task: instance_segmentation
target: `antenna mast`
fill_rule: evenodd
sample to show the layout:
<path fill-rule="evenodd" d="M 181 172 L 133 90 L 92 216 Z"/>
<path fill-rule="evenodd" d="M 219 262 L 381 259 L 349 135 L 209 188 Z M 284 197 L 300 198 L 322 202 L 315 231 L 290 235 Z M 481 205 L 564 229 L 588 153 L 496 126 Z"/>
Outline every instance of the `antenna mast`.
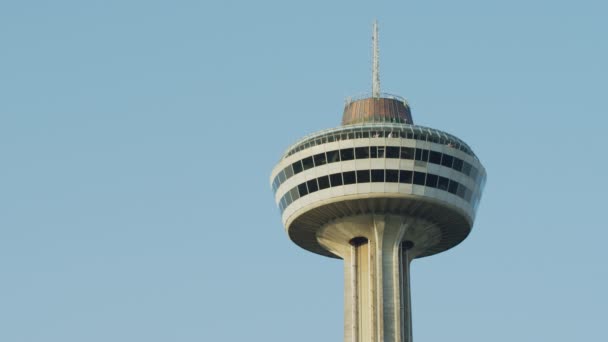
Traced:
<path fill-rule="evenodd" d="M 372 76 L 372 97 L 376 98 L 380 98 L 380 90 L 379 67 L 379 56 L 378 33 L 378 23 L 375 19 L 373 26 L 372 45 L 373 43 L 372 51 L 373 55 Z"/>

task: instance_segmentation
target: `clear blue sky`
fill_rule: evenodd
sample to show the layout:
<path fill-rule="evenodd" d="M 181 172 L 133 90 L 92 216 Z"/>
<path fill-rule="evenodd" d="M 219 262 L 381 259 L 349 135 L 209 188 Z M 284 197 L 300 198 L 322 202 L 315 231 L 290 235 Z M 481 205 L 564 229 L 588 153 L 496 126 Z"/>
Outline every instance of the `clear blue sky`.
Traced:
<path fill-rule="evenodd" d="M 373 18 L 380 20 L 382 88 L 409 99 L 416 123 L 445 130 L 469 142 L 487 168 L 488 180 L 473 233 L 463 244 L 443 254 L 413 262 L 414 333 L 416 341 L 606 341 L 608 270 L 606 207 L 608 157 L 606 151 L 608 30 L 606 1 L 515 0 L 511 1 L 117 1 L 7 1 L 0 2 L 0 340 L 5 342 L 324 341 L 342 341 L 342 262 L 307 253 L 292 244 L 284 233 L 268 182 L 269 173 L 286 147 L 305 134 L 339 125 L 344 97 L 370 90 L 370 37 Z"/>

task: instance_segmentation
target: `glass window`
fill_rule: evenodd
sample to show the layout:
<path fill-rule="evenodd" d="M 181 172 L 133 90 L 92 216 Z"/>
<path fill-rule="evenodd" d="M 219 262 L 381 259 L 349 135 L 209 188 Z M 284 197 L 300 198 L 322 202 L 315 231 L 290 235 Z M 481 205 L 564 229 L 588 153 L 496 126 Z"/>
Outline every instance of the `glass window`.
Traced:
<path fill-rule="evenodd" d="M 293 175 L 293 170 L 291 165 L 287 166 L 284 170 L 286 175 L 286 179 L 288 179 L 292 177 Z"/>
<path fill-rule="evenodd" d="M 429 162 L 432 163 L 437 164 L 441 164 L 441 153 L 434 151 L 430 151 Z"/>
<path fill-rule="evenodd" d="M 463 160 L 462 160 L 458 158 L 454 157 L 453 166 L 452 166 L 454 170 L 461 171 L 463 166 Z"/>
<path fill-rule="evenodd" d="M 312 180 L 307 181 L 306 185 L 307 183 L 309 193 L 312 193 L 317 191 L 318 189 L 317 181 L 316 179 L 312 179 Z"/>
<path fill-rule="evenodd" d="M 362 137 L 365 138 L 369 138 L 370 135 L 368 131 L 364 131 L 362 134 Z"/>
<path fill-rule="evenodd" d="M 343 179 L 344 185 L 353 184 L 357 183 L 356 182 L 356 180 L 355 171 L 351 171 L 347 172 L 344 172 L 343 175 Z"/>
<path fill-rule="evenodd" d="M 294 201 L 298 199 L 299 199 L 300 195 L 299 197 L 299 192 L 297 187 L 296 187 L 290 190 L 290 192 L 291 196 L 293 200 Z"/>
<path fill-rule="evenodd" d="M 386 147 L 386 157 L 389 158 L 399 158 L 400 153 L 399 148 L 400 147 L 388 146 L 390 147 Z"/>
<path fill-rule="evenodd" d="M 286 206 L 288 206 L 292 203 L 292 199 L 290 193 L 291 192 L 288 192 L 284 195 L 285 201 Z"/>
<path fill-rule="evenodd" d="M 421 161 L 428 161 L 429 151 L 425 149 L 416 149 L 415 154 L 415 159 Z"/>
<path fill-rule="evenodd" d="M 459 184 L 458 182 L 451 180 L 450 180 L 448 188 L 448 191 L 453 194 L 456 194 Z"/>
<path fill-rule="evenodd" d="M 377 147 L 375 146 L 371 146 L 370 149 L 370 157 L 373 158 L 378 158 L 378 154 Z"/>
<path fill-rule="evenodd" d="M 384 158 L 385 156 L 385 147 L 383 146 L 378 146 L 377 148 L 378 154 L 378 158 Z"/>
<path fill-rule="evenodd" d="M 285 181 L 286 177 L 285 179 L 285 175 L 284 171 L 281 171 L 278 176 L 279 176 L 279 184 L 281 184 Z"/>
<path fill-rule="evenodd" d="M 414 172 L 413 183 L 419 185 L 425 185 L 425 181 L 426 175 L 425 173 L 418 172 Z"/>
<path fill-rule="evenodd" d="M 340 161 L 340 154 L 338 150 L 335 150 L 327 152 L 327 162 L 330 163 L 336 162 Z"/>
<path fill-rule="evenodd" d="M 325 189 L 330 187 L 330 183 L 329 178 L 328 176 L 322 176 L 317 179 L 318 181 L 319 188 L 320 190 Z"/>
<path fill-rule="evenodd" d="M 309 193 L 308 192 L 307 188 L 306 183 L 301 183 L 303 184 L 298 185 L 298 190 L 300 198 L 301 197 L 305 196 Z"/>
<path fill-rule="evenodd" d="M 306 170 L 307 170 L 314 167 L 313 161 L 312 157 L 308 157 L 303 159 L 302 160 L 303 169 Z"/>
<path fill-rule="evenodd" d="M 371 171 L 372 175 L 372 182 L 384 182 L 384 169 L 375 169 Z"/>
<path fill-rule="evenodd" d="M 295 175 L 303 171 L 303 167 L 302 166 L 301 161 L 297 161 L 293 163 L 292 166 Z"/>
<path fill-rule="evenodd" d="M 328 142 L 334 142 L 335 140 L 335 136 L 333 135 L 331 135 L 327 137 Z"/>
<path fill-rule="evenodd" d="M 463 166 L 462 171 L 466 176 L 470 175 L 471 167 L 471 165 L 469 163 L 465 162 L 463 162 Z"/>
<path fill-rule="evenodd" d="M 461 184 L 459 184 L 457 191 L 457 196 L 458 196 L 464 199 L 466 188 Z"/>
<path fill-rule="evenodd" d="M 441 160 L 441 165 L 451 168 L 453 163 L 453 159 L 455 159 L 451 156 L 446 154 L 443 154 L 442 161 Z"/>
<path fill-rule="evenodd" d="M 340 186 L 343 184 L 342 179 L 342 174 L 340 173 L 337 173 L 330 175 L 331 187 Z"/>
<path fill-rule="evenodd" d="M 412 183 L 413 173 L 412 171 L 402 170 L 400 170 L 399 173 L 399 182 L 401 183 L 410 184 Z"/>
<path fill-rule="evenodd" d="M 353 160 L 354 158 L 354 152 L 353 148 L 347 148 L 345 149 L 341 149 L 340 152 L 341 159 L 342 161 Z"/>
<path fill-rule="evenodd" d="M 471 202 L 472 194 L 472 192 L 468 189 L 466 189 L 464 198 L 467 202 Z"/>
<path fill-rule="evenodd" d="M 369 183 L 370 181 L 370 170 L 358 170 L 357 173 L 357 183 Z"/>
<path fill-rule="evenodd" d="M 477 178 L 477 169 L 475 167 L 471 167 L 470 177 L 474 179 L 475 181 Z"/>
<path fill-rule="evenodd" d="M 316 167 L 326 164 L 326 157 L 325 153 L 322 153 L 318 154 L 313 157 L 315 166 Z"/>
<path fill-rule="evenodd" d="M 275 177 L 274 182 L 273 180 L 272 186 L 273 192 L 276 192 L 278 185 L 278 177 L 279 176 Z"/>
<path fill-rule="evenodd" d="M 355 155 L 356 159 L 368 159 L 369 157 L 369 147 L 358 147 L 356 148 L 355 149 Z"/>
<path fill-rule="evenodd" d="M 437 188 L 442 190 L 447 191 L 448 189 L 449 179 L 444 177 L 439 176 Z"/>
<path fill-rule="evenodd" d="M 437 187 L 438 180 L 438 176 L 433 174 L 427 174 L 426 182 L 426 186 L 427 186 L 435 188 Z"/>
<path fill-rule="evenodd" d="M 399 171 L 397 170 L 386 170 L 386 182 L 390 182 L 397 183 L 398 181 Z M 373 175 L 372 176 L 373 178 Z"/>
<path fill-rule="evenodd" d="M 413 160 L 414 158 L 414 149 L 409 147 L 401 147 L 401 151 L 400 156 L 401 159 Z"/>

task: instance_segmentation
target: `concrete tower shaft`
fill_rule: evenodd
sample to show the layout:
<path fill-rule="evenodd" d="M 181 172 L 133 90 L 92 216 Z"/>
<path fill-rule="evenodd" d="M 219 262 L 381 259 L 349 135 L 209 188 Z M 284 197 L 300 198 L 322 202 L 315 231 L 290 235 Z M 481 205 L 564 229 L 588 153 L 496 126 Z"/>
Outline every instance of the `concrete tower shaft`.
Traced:
<path fill-rule="evenodd" d="M 397 215 L 382 215 L 368 214 L 338 219 L 328 224 L 318 232 L 318 239 L 323 246 L 344 260 L 344 315 L 345 319 L 344 328 L 345 341 L 394 341 L 411 342 L 412 338 L 411 303 L 409 280 L 409 265 L 415 256 L 414 241 L 419 241 L 420 245 L 433 244 L 435 240 L 440 238 L 440 233 L 433 224 L 423 219 L 409 218 Z"/>

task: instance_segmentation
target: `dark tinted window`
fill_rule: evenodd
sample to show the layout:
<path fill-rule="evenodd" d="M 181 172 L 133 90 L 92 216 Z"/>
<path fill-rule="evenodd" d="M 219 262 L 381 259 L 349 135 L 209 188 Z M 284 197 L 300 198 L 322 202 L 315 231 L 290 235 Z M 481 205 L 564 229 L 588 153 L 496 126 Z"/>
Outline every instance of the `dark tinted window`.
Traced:
<path fill-rule="evenodd" d="M 342 175 L 341 173 L 338 173 L 330 175 L 331 186 L 333 187 L 342 185 L 343 184 L 342 179 Z"/>
<path fill-rule="evenodd" d="M 353 160 L 354 158 L 354 152 L 353 148 L 346 148 L 348 149 L 344 149 L 340 150 L 340 154 L 341 158 L 342 161 Z"/>
<path fill-rule="evenodd" d="M 385 156 L 385 147 L 383 146 L 378 146 L 377 148 L 378 154 L 377 158 L 384 158 Z"/>
<path fill-rule="evenodd" d="M 386 157 L 389 158 L 399 158 L 399 147 L 394 147 L 390 146 L 386 148 Z"/>
<path fill-rule="evenodd" d="M 285 181 L 286 177 L 285 179 L 285 175 L 284 171 L 281 171 L 278 176 L 279 176 L 279 184 L 281 184 Z"/>
<path fill-rule="evenodd" d="M 414 159 L 414 149 L 409 147 L 401 147 L 401 154 L 400 158 L 402 159 L 406 159 L 410 160 Z"/>
<path fill-rule="evenodd" d="M 459 184 L 456 182 L 452 180 L 450 180 L 448 188 L 448 191 L 453 194 L 456 194 Z"/>
<path fill-rule="evenodd" d="M 454 169 L 458 171 L 461 171 L 463 166 L 463 160 L 462 160 L 458 158 L 454 157 L 453 166 Z"/>
<path fill-rule="evenodd" d="M 465 193 L 465 189 L 466 191 L 465 187 L 459 184 L 457 191 L 457 196 L 458 196 L 464 199 Z"/>
<path fill-rule="evenodd" d="M 411 184 L 412 182 L 412 171 L 400 170 L 399 173 L 399 182 L 402 183 Z"/>
<path fill-rule="evenodd" d="M 371 146 L 370 149 L 370 157 L 373 158 L 378 158 L 378 150 L 376 146 Z"/>
<path fill-rule="evenodd" d="M 370 182 L 370 170 L 361 170 L 357 171 L 357 183 L 366 183 Z"/>
<path fill-rule="evenodd" d="M 419 185 L 425 185 L 425 178 L 426 174 L 424 173 L 418 172 L 414 172 L 413 183 Z"/>
<path fill-rule="evenodd" d="M 306 183 L 301 183 L 303 184 L 298 185 L 298 189 L 300 197 L 307 195 L 308 193 L 306 185 Z"/>
<path fill-rule="evenodd" d="M 314 165 L 312 157 L 307 157 L 302 160 L 303 168 L 305 170 L 309 169 L 314 167 Z"/>
<path fill-rule="evenodd" d="M 318 189 L 317 181 L 316 179 L 312 179 L 312 180 L 307 181 L 307 184 L 309 193 L 312 193 L 317 191 Z"/>
<path fill-rule="evenodd" d="M 440 164 L 441 162 L 441 153 L 434 151 L 430 151 L 429 163 L 430 162 L 436 164 Z"/>
<path fill-rule="evenodd" d="M 372 175 L 372 182 L 384 182 L 384 169 L 376 169 L 371 171 Z"/>
<path fill-rule="evenodd" d="M 325 153 L 322 153 L 315 155 L 313 159 L 314 159 L 314 163 L 316 167 L 319 166 L 326 164 L 326 157 Z"/>
<path fill-rule="evenodd" d="M 441 189 L 442 190 L 446 190 L 447 192 L 449 181 L 449 179 L 444 177 L 439 176 L 437 188 Z"/>
<path fill-rule="evenodd" d="M 455 159 L 451 156 L 446 154 L 443 154 L 442 161 L 441 160 L 441 165 L 451 168 L 453 163 L 453 159 Z"/>
<path fill-rule="evenodd" d="M 399 172 L 398 170 L 386 170 L 386 182 L 392 182 L 394 183 L 398 182 L 398 178 Z M 373 179 L 373 175 L 372 173 L 372 177 Z"/>
<path fill-rule="evenodd" d="M 355 149 L 355 155 L 356 159 L 368 159 L 369 157 L 369 147 L 358 147 L 356 148 Z"/>
<path fill-rule="evenodd" d="M 426 186 L 433 187 L 433 188 L 437 187 L 438 177 L 437 175 L 429 174 L 427 174 L 426 182 Z"/>
<path fill-rule="evenodd" d="M 418 160 L 423 161 L 427 161 L 428 159 L 428 150 L 420 149 L 416 149 L 415 152 L 415 159 Z"/>
<path fill-rule="evenodd" d="M 353 184 L 357 183 L 356 182 L 356 180 L 355 171 L 351 171 L 347 172 L 344 172 L 343 175 L 343 179 L 344 185 Z"/>
<path fill-rule="evenodd" d="M 320 190 L 325 189 L 330 187 L 330 183 L 329 178 L 328 176 L 322 176 L 317 179 L 318 181 L 319 188 Z"/>
<path fill-rule="evenodd" d="M 292 169 L 293 167 L 294 174 L 297 174 L 303 171 L 303 170 L 302 166 L 301 161 L 297 161 L 292 164 Z"/>
<path fill-rule="evenodd" d="M 469 174 L 470 176 L 471 169 L 471 165 L 469 163 L 465 162 L 463 162 L 463 164 L 462 173 L 463 173 L 468 176 Z"/>
<path fill-rule="evenodd" d="M 327 162 L 330 163 L 336 162 L 340 161 L 340 157 L 338 149 L 333 151 L 331 151 L 327 152 Z"/>

